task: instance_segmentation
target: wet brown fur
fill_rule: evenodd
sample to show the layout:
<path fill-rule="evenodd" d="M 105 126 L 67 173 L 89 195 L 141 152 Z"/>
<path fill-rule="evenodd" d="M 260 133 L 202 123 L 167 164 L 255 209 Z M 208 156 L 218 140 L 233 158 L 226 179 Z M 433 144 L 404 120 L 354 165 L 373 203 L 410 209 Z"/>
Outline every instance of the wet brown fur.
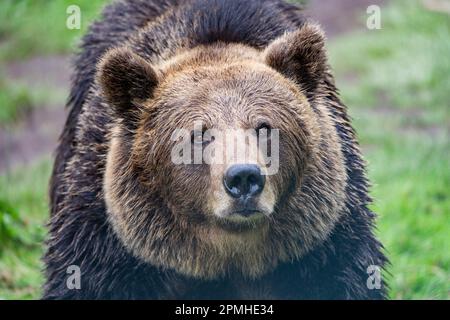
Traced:
<path fill-rule="evenodd" d="M 121 261 L 136 259 L 142 267 L 153 266 L 171 280 L 147 279 L 150 283 L 161 281 L 161 288 L 142 297 L 191 297 L 186 280 L 180 280 L 180 276 L 197 281 L 227 281 L 238 289 L 241 298 L 279 297 L 270 277 L 290 264 L 333 254 L 331 247 L 346 244 L 332 242 L 341 228 L 361 228 L 362 241 L 369 240 L 367 255 L 354 260 L 383 265 L 385 259 L 378 251 L 379 245 L 370 233 L 372 214 L 365 208 L 369 200 L 364 176 L 358 174 L 364 167 L 345 108 L 339 100 L 327 62 L 323 33 L 318 26 L 310 22 L 301 22 L 265 43 L 235 43 L 223 40 L 194 42 L 188 35 L 196 29 L 186 22 L 181 9 L 170 7 L 166 11 L 116 45 L 103 52 L 96 65 L 96 74 L 80 112 L 72 137 L 72 146 L 64 168 L 56 166 L 53 183 L 63 183 L 53 195 L 52 226 L 49 251 L 46 256 L 48 281 L 46 297 L 64 296 L 64 290 L 54 280 L 67 263 L 80 263 L 78 255 L 64 262 L 58 248 L 69 232 L 70 223 L 77 223 L 80 228 L 91 228 L 93 221 L 75 222 L 75 214 L 89 205 L 92 210 L 104 210 L 98 217 L 91 215 L 91 219 L 101 219 L 97 230 L 108 230 L 107 241 L 85 250 L 103 250 L 111 256 L 110 247 L 120 248 Z M 213 182 L 208 165 L 176 166 L 171 162 L 170 151 L 173 146 L 170 136 L 175 128 L 192 128 L 194 120 L 202 119 L 206 126 L 224 130 L 231 128 L 256 128 L 263 121 L 280 130 L 280 172 L 267 180 L 275 197 L 274 211 L 265 220 L 244 230 L 226 229 L 212 211 L 216 203 L 211 194 Z M 361 282 L 356 289 L 342 288 L 344 297 L 369 297 Z M 80 189 L 80 182 L 90 178 L 89 172 L 96 174 L 91 187 L 87 185 Z M 356 211 L 360 210 L 361 226 L 352 221 Z M 106 262 L 114 257 L 107 257 L 96 264 L 108 269 Z M 99 297 L 102 287 L 85 295 Z M 87 240 L 96 242 L 96 233 L 92 230 Z M 285 20 L 291 19 L 292 12 L 286 9 Z M 317 291 L 329 296 L 326 286 Z M 361 274 L 366 266 L 364 262 L 356 274 Z M 350 154 L 355 163 L 349 163 Z M 306 292 L 296 296 L 308 296 Z"/>

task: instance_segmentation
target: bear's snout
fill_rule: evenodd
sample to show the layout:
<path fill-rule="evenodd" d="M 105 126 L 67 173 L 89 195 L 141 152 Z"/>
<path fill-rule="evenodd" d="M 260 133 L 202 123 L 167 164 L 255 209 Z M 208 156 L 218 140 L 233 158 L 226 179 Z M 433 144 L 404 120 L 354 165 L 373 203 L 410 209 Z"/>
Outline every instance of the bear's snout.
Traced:
<path fill-rule="evenodd" d="M 229 195 L 235 198 L 245 200 L 251 197 L 257 196 L 261 193 L 264 188 L 265 182 L 265 176 L 261 174 L 261 169 L 258 165 L 252 164 L 238 164 L 230 167 L 226 172 L 224 176 L 224 183 L 225 189 Z"/>

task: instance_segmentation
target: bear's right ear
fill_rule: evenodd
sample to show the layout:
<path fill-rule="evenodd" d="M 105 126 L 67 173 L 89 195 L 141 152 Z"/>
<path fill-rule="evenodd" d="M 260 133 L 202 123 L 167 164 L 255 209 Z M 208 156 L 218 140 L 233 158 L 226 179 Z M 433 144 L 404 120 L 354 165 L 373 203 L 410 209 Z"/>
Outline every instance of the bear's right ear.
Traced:
<path fill-rule="evenodd" d="M 106 100 L 114 109 L 118 117 L 124 120 L 129 124 L 135 123 L 138 119 L 141 111 L 140 104 L 153 96 L 154 90 L 158 83 L 157 75 L 150 64 L 145 60 L 127 48 L 121 48 L 117 49 L 113 49 L 106 53 L 99 63 L 97 69 L 97 82 L 99 85 L 103 96 Z"/>
<path fill-rule="evenodd" d="M 319 26 L 311 23 L 307 22 L 298 30 L 288 33 L 276 39 L 268 46 L 264 52 L 264 57 L 266 64 L 297 83 L 304 89 L 307 96 L 310 97 L 314 96 L 316 90 L 322 80 L 326 77 L 327 67 L 327 60 L 325 46 L 325 37 L 323 32 Z"/>

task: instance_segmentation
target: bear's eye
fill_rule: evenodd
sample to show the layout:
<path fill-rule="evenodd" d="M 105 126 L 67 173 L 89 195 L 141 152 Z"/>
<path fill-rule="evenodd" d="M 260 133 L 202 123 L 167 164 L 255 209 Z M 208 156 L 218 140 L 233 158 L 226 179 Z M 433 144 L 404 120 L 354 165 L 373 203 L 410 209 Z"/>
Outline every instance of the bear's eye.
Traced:
<path fill-rule="evenodd" d="M 265 123 L 261 123 L 256 129 L 256 132 L 258 136 L 259 136 L 261 132 L 265 131 L 268 137 L 270 135 L 271 127 L 269 124 L 264 122 Z"/>
<path fill-rule="evenodd" d="M 203 132 L 199 131 L 193 131 L 191 135 L 191 142 L 194 144 L 203 144 Z"/>
<path fill-rule="evenodd" d="M 197 145 L 206 145 L 215 140 L 214 136 L 211 136 L 205 135 L 205 131 L 202 132 L 198 131 L 193 131 L 191 134 L 191 143 Z"/>

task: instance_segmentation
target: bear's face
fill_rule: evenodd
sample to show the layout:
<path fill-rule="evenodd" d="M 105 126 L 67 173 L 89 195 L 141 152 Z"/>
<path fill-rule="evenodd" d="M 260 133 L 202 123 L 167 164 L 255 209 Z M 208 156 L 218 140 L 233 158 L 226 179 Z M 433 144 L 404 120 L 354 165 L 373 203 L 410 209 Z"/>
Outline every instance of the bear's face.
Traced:
<path fill-rule="evenodd" d="M 236 228 L 255 227 L 255 223 L 266 223 L 273 212 L 277 199 L 287 192 L 288 185 L 283 181 L 290 181 L 294 172 L 302 172 L 315 136 L 312 110 L 304 96 L 286 80 L 261 62 L 253 60 L 241 61 L 238 55 L 233 63 L 217 61 L 215 66 L 196 64 L 195 69 L 178 71 L 160 84 L 154 99 L 147 107 L 152 113 L 145 116 L 134 142 L 134 147 L 139 150 L 140 179 L 157 176 L 162 180 L 157 182 L 161 193 L 171 211 L 182 219 L 198 219 L 212 225 L 218 224 Z M 264 155 L 258 143 L 262 143 L 260 135 L 264 130 L 266 135 L 265 145 L 277 147 L 277 159 L 264 164 Z M 196 55 L 210 53 L 211 48 L 201 48 L 185 62 L 189 65 Z M 207 158 L 209 150 L 214 150 L 215 159 Z M 230 55 L 230 48 L 215 48 Z M 248 189 L 255 188 L 253 196 L 249 190 L 244 190 L 246 182 Z M 180 154 L 179 162 L 173 156 L 178 150 Z M 275 130 L 279 130 L 278 137 L 270 133 Z M 198 162 L 194 153 L 201 154 Z M 246 134 L 246 141 L 238 141 Z M 280 163 L 275 163 L 280 158 L 284 160 Z M 232 192 L 234 186 L 236 194 Z"/>
<path fill-rule="evenodd" d="M 106 100 L 113 108 L 117 121 L 112 132 L 104 183 L 105 199 L 110 220 L 118 236 L 132 253 L 150 263 L 195 277 L 214 278 L 237 271 L 244 276 L 256 277 L 275 267 L 280 262 L 299 257 L 325 238 L 338 218 L 344 201 L 345 167 L 332 119 L 324 108 L 313 108 L 310 102 L 315 97 L 326 70 L 322 35 L 316 27 L 308 26 L 276 40 L 264 52 L 240 45 L 215 44 L 190 50 L 154 67 L 128 49 L 115 49 L 108 53 L 99 65 L 98 82 Z"/>

